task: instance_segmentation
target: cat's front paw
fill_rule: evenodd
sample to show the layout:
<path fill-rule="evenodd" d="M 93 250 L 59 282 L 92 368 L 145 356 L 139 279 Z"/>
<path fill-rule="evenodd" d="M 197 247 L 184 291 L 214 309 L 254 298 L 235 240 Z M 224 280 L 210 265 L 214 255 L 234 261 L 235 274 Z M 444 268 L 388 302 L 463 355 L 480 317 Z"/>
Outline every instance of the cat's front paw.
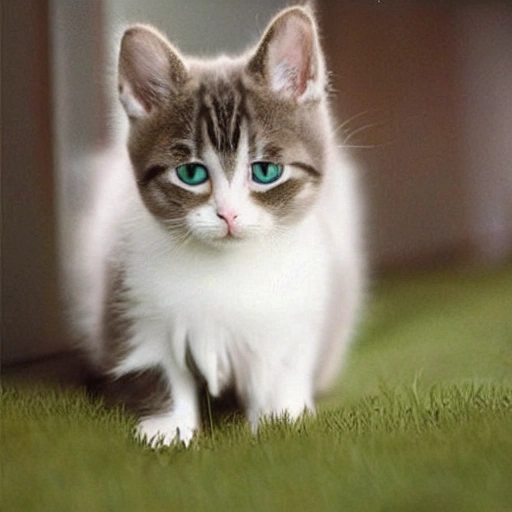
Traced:
<path fill-rule="evenodd" d="M 170 413 L 149 417 L 141 420 L 137 426 L 136 433 L 137 437 L 147 442 L 151 447 L 156 448 L 160 446 L 168 446 L 178 443 L 184 443 L 187 448 L 190 444 L 195 433 L 198 429 L 197 421 L 193 418 Z"/>
<path fill-rule="evenodd" d="M 261 422 L 276 421 L 285 421 L 290 423 L 294 423 L 302 417 L 315 415 L 315 406 L 310 402 L 300 402 L 286 406 L 270 408 L 266 409 L 258 408 L 249 409 L 247 417 L 253 434 L 257 432 Z"/>

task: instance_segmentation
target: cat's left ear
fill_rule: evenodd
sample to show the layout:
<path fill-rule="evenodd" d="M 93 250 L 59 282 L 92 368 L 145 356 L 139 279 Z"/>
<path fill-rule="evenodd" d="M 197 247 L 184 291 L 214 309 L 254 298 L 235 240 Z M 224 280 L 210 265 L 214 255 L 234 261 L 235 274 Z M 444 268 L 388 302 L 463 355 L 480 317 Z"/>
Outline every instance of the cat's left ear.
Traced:
<path fill-rule="evenodd" d="M 119 58 L 118 75 L 120 100 L 128 116 L 132 119 L 146 117 L 169 101 L 186 80 L 188 75 L 186 67 L 178 52 L 159 31 L 148 25 L 137 24 L 127 29 L 122 38 Z"/>
<path fill-rule="evenodd" d="M 292 7 L 282 11 L 271 21 L 260 42 L 254 55 L 249 62 L 247 71 L 258 81 L 264 84 L 281 97 L 293 99 L 300 101 L 317 100 L 324 94 L 326 82 L 325 64 L 319 42 L 316 24 L 309 7 Z"/>

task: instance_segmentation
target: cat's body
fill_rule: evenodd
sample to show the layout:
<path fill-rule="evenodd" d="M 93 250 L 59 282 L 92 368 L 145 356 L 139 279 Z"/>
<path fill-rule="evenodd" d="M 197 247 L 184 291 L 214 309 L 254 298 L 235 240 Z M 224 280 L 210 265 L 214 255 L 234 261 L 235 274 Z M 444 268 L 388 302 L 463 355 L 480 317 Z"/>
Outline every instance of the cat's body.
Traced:
<path fill-rule="evenodd" d="M 314 395 L 332 382 L 342 361 L 361 300 L 364 261 L 359 240 L 359 206 L 352 168 L 336 146 L 325 93 L 325 72 L 314 23 L 307 10 L 293 7 L 276 17 L 255 52 L 237 59 L 224 58 L 208 62 L 184 59 L 155 30 L 138 25 L 125 32 L 120 57 L 120 97 L 130 120 L 129 150 L 110 154 L 103 162 L 114 176 L 99 195 L 94 224 L 82 233 L 94 233 L 96 248 L 89 255 L 89 272 L 83 279 L 88 293 L 77 287 L 82 303 L 78 319 L 98 366 L 141 418 L 138 430 L 149 438 L 159 437 L 167 444 L 177 437 L 188 443 L 200 424 L 197 375 L 203 378 L 214 397 L 233 386 L 254 429 L 262 416 L 287 414 L 292 418 L 314 408 Z"/>

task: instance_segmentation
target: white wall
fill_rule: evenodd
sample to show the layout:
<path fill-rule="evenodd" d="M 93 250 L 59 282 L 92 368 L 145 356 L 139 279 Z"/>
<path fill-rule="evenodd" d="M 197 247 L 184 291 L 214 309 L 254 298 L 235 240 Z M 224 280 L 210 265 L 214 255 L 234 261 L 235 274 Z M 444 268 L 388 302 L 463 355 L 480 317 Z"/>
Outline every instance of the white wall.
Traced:
<path fill-rule="evenodd" d="M 171 0 L 109 0 L 103 3 L 110 27 L 131 22 L 145 22 L 152 23 L 165 32 L 175 45 L 187 54 L 202 55 L 212 55 L 220 53 L 240 52 L 257 41 L 272 15 L 281 8 L 289 4 L 286 0 Z"/>

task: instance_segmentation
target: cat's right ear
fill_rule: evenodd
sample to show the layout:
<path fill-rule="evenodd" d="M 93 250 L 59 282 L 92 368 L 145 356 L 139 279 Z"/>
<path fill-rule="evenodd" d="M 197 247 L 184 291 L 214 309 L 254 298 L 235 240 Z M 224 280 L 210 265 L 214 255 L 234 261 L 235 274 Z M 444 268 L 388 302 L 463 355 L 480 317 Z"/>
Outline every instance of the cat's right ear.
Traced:
<path fill-rule="evenodd" d="M 132 119 L 141 118 L 147 116 L 154 110 L 168 102 L 179 87 L 187 79 L 187 68 L 177 52 L 162 34 L 151 26 L 138 24 L 127 29 L 122 38 L 119 58 L 118 73 L 119 98 L 128 116 Z"/>
<path fill-rule="evenodd" d="M 317 100 L 325 93 L 326 76 L 323 56 L 320 46 L 315 19 L 310 6 L 296 6 L 282 10 L 270 23 L 248 65 L 249 74 L 259 83 L 267 87 L 275 93 L 278 97 L 300 101 Z"/>

